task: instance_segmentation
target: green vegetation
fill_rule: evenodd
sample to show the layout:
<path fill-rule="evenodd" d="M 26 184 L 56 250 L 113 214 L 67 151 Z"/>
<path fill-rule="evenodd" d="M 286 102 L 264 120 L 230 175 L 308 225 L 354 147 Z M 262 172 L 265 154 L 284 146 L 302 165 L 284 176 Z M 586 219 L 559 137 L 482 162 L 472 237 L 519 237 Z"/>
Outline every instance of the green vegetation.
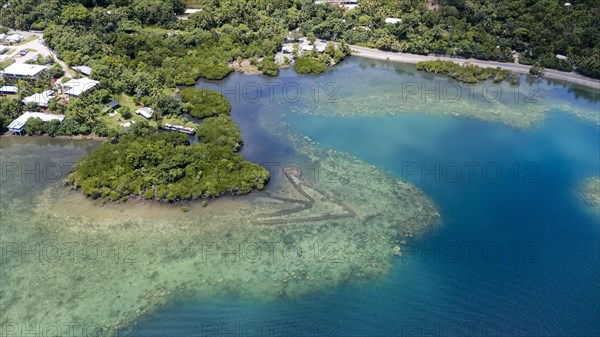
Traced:
<path fill-rule="evenodd" d="M 265 58 L 259 63 L 258 64 L 258 69 L 262 71 L 265 75 L 274 77 L 278 75 L 279 69 L 278 65 L 276 64 L 274 60 L 266 58 Z"/>
<path fill-rule="evenodd" d="M 0 70 L 2 70 L 9 66 L 13 63 L 14 63 L 14 59 L 10 58 L 2 62 L 0 62 Z"/>
<path fill-rule="evenodd" d="M 255 188 L 262 189 L 269 178 L 269 173 L 259 165 L 245 161 L 236 151 L 240 149 L 243 143 L 239 128 L 229 116 L 230 108 L 229 101 L 222 95 L 211 90 L 187 88 L 180 93 L 185 103 L 182 108 L 179 102 L 168 96 L 159 96 L 153 105 L 159 107 L 163 120 L 174 120 L 184 118 L 176 116 L 183 110 L 189 109 L 190 114 L 203 119 L 202 123 L 196 127 L 199 143 L 190 145 L 187 135 L 176 132 L 167 132 L 157 133 L 150 123 L 157 123 L 140 120 L 128 129 L 124 129 L 112 142 L 106 142 L 89 156 L 81 159 L 74 167 L 67 180 L 74 188 L 80 188 L 88 196 L 114 201 L 124 201 L 131 196 L 171 202 L 190 199 L 216 197 L 225 193 L 238 194 L 247 194 Z M 28 134 L 48 133 L 49 123 L 44 123 L 40 120 L 30 119 L 25 129 Z M 60 133 L 63 127 L 73 124 L 74 120 L 67 117 L 54 133 Z M 128 106 L 123 106 L 118 111 L 124 116 L 132 112 Z M 167 118 L 167 110 L 173 113 Z"/>
<path fill-rule="evenodd" d="M 222 94 L 206 89 L 201 89 L 187 88 L 181 91 L 181 97 L 185 107 L 191 115 L 198 118 L 202 118 L 220 115 L 228 115 L 231 109 L 230 105 L 226 98 Z"/>
<path fill-rule="evenodd" d="M 600 77 L 600 37 L 597 1 L 580 1 L 567 8 L 562 1 L 514 0 L 502 1 L 480 0 L 362 0 L 357 8 L 349 10 L 342 7 L 316 4 L 311 0 L 199 0 L 192 3 L 203 11 L 190 15 L 188 21 L 178 21 L 176 16 L 184 12 L 185 2 L 180 0 L 133 0 L 129 1 L 101 0 L 96 1 L 8 0 L 1 23 L 15 28 L 45 30 L 45 39 L 67 63 L 98 63 L 105 66 L 116 65 L 112 79 L 129 77 L 132 73 L 148 73 L 160 69 L 161 76 L 156 80 L 162 85 L 189 85 L 197 77 L 218 78 L 228 75 L 227 63 L 240 56 L 247 59 L 273 56 L 288 31 L 299 28 L 301 35 L 335 41 L 341 41 L 384 49 L 422 54 L 432 53 L 470 57 L 486 60 L 511 61 L 513 50 L 520 53 L 520 61 L 525 64 L 539 63 L 543 67 L 570 71 L 575 65 L 578 71 L 589 76 Z M 384 23 L 387 17 L 400 18 L 402 22 L 395 24 Z M 567 55 L 567 61 L 556 58 L 557 54 Z"/>
<path fill-rule="evenodd" d="M 318 74 L 324 72 L 327 66 L 332 66 L 342 61 L 345 57 L 351 53 L 350 47 L 344 42 L 336 45 L 332 42 L 328 42 L 323 53 L 319 55 L 315 50 L 303 52 L 300 57 L 297 58 L 295 64 L 295 71 L 301 74 L 313 73 Z M 308 37 L 308 38 L 314 46 L 314 37 Z"/>
<path fill-rule="evenodd" d="M 305 74 L 310 73 L 318 74 L 324 72 L 326 69 L 326 65 L 320 60 L 318 58 L 306 56 L 302 56 L 297 58 L 295 62 L 295 71 L 301 74 Z"/>
<path fill-rule="evenodd" d="M 247 194 L 255 188 L 262 189 L 269 178 L 268 171 L 256 164 L 245 161 L 242 156 L 234 152 L 229 145 L 240 142 L 239 133 L 233 122 L 224 124 L 219 122 L 211 123 L 212 119 L 229 118 L 228 116 L 207 118 L 211 132 L 217 134 L 222 133 L 221 137 L 201 137 L 199 143 L 190 145 L 187 136 L 176 132 L 156 133 L 144 123 L 137 123 L 115 143 L 106 142 L 89 156 L 82 159 L 75 165 L 68 178 L 68 183 L 75 188 L 80 188 L 87 196 L 114 201 L 125 201 L 130 196 L 171 202 L 190 199 L 216 197 L 225 193 L 238 194 Z M 238 132 L 230 129 L 233 126 Z"/>
<path fill-rule="evenodd" d="M 418 62 L 416 65 L 417 70 L 422 70 L 427 72 L 440 73 L 445 74 L 458 81 L 466 83 L 476 83 L 476 82 L 490 79 L 497 83 L 506 79 L 510 79 L 512 75 L 511 71 L 498 68 L 486 68 L 467 63 L 461 64 L 463 65 L 450 61 L 434 60 L 432 61 L 426 61 Z"/>
<path fill-rule="evenodd" d="M 569 71 L 576 65 L 578 71 L 587 76 L 600 77 L 600 37 L 598 7 L 598 1 L 571 2 L 572 7 L 566 7 L 563 1 L 515 0 L 500 1 L 482 0 L 361 0 L 358 8 L 347 10 L 334 6 L 315 5 L 307 2 L 302 3 L 299 27 L 304 35 L 311 31 L 319 38 L 330 40 L 344 40 L 349 43 L 387 50 L 424 54 L 430 53 L 509 62 L 513 60 L 512 50 L 520 53 L 520 63 L 529 64 L 539 63 L 543 67 Z M 403 21 L 394 25 L 383 22 L 386 17 L 398 18 Z M 557 59 L 556 54 L 566 55 L 568 60 Z"/>
<path fill-rule="evenodd" d="M 18 117 L 23 109 L 23 105 L 20 100 L 16 100 L 9 98 L 0 98 L 0 130 L 5 130 L 8 125 L 12 122 L 12 120 Z"/>
<path fill-rule="evenodd" d="M 192 86 L 199 78 L 222 79 L 233 70 L 228 64 L 235 60 L 256 60 L 252 63 L 268 76 L 277 76 L 278 66 L 273 59 L 290 31 L 294 37 L 306 36 L 314 46 L 318 38 L 337 42 L 327 44 L 322 55 L 314 51 L 300 52 L 294 43 L 295 68 L 298 73 L 321 73 L 330 65 L 340 62 L 350 51 L 346 42 L 389 50 L 425 54 L 433 53 L 501 61 L 513 61 L 513 50 L 519 53 L 521 63 L 569 71 L 574 67 L 585 75 L 600 77 L 600 35 L 596 2 L 585 1 L 568 8 L 558 1 L 414 0 L 362 0 L 357 8 L 349 10 L 339 6 L 319 5 L 310 0 L 194 0 L 195 5 L 203 11 L 189 15 L 189 20 L 177 20 L 185 8 L 184 0 L 67 0 L 7 0 L 2 12 L 2 25 L 24 30 L 35 29 L 44 30 L 44 40 L 68 66 L 87 65 L 93 69 L 93 78 L 101 82 L 95 89 L 75 99 L 50 101 L 50 111 L 67 115 L 60 125 L 32 120 L 26 126 L 27 134 L 72 135 L 93 133 L 102 136 L 118 137 L 118 144 L 104 144 L 101 149 L 82 161 L 71 175 L 71 181 L 89 195 L 115 200 L 131 195 L 160 200 L 175 200 L 217 195 L 225 192 L 246 193 L 266 182 L 262 169 L 244 161 L 235 151 L 243 144 L 236 124 L 229 118 L 230 106 L 226 99 L 218 93 L 193 89 L 182 90 L 182 103 L 173 97 L 172 90 L 177 86 Z M 64 76 L 60 65 L 54 64 L 40 79 L 32 82 L 18 81 L 19 96 L 0 98 L 0 126 L 3 132 L 9 122 L 27 108 L 20 101 L 23 97 L 51 88 L 50 79 Z M 516 81 L 508 71 L 434 62 L 419 65 L 420 69 L 447 74 L 460 81 L 471 83 L 484 79 Z M 205 120 L 196 128 L 201 142 L 190 146 L 172 133 L 156 134 L 154 129 L 168 120 L 181 118 L 183 111 Z M 106 115 L 105 103 L 119 97 L 123 107 L 119 117 Z M 150 122 L 132 113 L 139 106 L 150 106 L 155 112 Z M 122 118 L 139 121 L 128 131 L 118 125 Z M 401 18 L 401 22 L 393 24 L 384 23 L 387 17 Z M 52 64 L 53 60 L 41 58 L 32 62 Z M 197 168 L 191 158 L 197 158 L 205 165 Z M 135 149 L 141 158 L 129 153 L 127 149 Z M 165 146 L 155 151 L 156 142 Z M 556 58 L 557 53 L 568 57 Z"/>
<path fill-rule="evenodd" d="M 530 68 L 529 73 L 532 75 L 537 77 L 538 76 L 543 75 L 544 71 L 544 68 L 538 65 L 534 65 L 534 66 Z"/>

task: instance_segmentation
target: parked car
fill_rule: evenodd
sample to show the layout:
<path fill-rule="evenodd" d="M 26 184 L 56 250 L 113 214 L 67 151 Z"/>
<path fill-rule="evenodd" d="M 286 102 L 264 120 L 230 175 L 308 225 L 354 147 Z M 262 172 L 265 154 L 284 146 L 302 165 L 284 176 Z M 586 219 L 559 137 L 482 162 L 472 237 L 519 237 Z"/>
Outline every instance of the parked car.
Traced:
<path fill-rule="evenodd" d="M 26 54 L 30 52 L 28 51 L 30 50 L 24 49 L 20 51 L 19 51 L 18 55 L 22 57 L 26 55 L 28 55 Z"/>

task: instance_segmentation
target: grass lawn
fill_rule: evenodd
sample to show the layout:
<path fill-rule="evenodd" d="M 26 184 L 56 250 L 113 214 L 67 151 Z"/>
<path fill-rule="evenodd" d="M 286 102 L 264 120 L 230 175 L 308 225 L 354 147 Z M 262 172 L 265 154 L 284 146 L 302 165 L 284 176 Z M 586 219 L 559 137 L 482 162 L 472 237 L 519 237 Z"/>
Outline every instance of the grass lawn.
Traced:
<path fill-rule="evenodd" d="M 13 63 L 14 63 L 14 59 L 10 58 L 11 59 L 8 59 L 2 62 L 0 62 L 0 70 L 2 70 L 4 69 Z"/>
<path fill-rule="evenodd" d="M 109 129 L 118 131 L 123 128 L 120 124 L 125 123 L 129 121 L 135 121 L 136 123 L 140 123 L 146 120 L 144 117 L 137 115 L 133 114 L 132 119 L 124 119 L 120 113 L 118 113 L 112 117 L 107 114 L 100 116 L 99 119 L 105 122 L 108 128 Z M 156 121 L 151 120 L 147 122 L 149 122 L 149 126 L 156 128 L 159 126 Z"/>
<path fill-rule="evenodd" d="M 184 117 L 180 117 L 174 116 L 176 117 L 168 118 L 163 118 L 162 121 L 161 125 L 163 126 L 167 123 L 173 125 L 177 125 L 195 128 L 198 128 L 198 124 L 191 122 Z"/>
<path fill-rule="evenodd" d="M 125 106 L 129 107 L 132 111 L 133 112 L 139 108 L 137 107 L 135 103 L 133 97 L 129 96 L 125 94 L 121 94 L 121 95 L 119 98 L 119 102 L 121 106 Z"/>

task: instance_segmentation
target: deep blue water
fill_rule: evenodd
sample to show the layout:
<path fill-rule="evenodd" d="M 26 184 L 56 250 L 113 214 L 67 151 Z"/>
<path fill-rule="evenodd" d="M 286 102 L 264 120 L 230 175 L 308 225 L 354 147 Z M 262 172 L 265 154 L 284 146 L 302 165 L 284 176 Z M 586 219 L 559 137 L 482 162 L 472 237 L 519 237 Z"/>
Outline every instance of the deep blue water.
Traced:
<path fill-rule="evenodd" d="M 600 127 L 558 110 L 551 111 L 541 126 L 522 130 L 503 125 L 470 119 L 406 114 L 395 116 L 330 117 L 293 113 L 275 103 L 233 102 L 233 116 L 240 125 L 246 142 L 243 155 L 258 162 L 284 158 L 294 150 L 278 135 L 259 123 L 259 113 L 274 114 L 266 120 L 287 122 L 292 132 L 310 137 L 322 146 L 347 152 L 416 185 L 432 198 L 442 215 L 442 223 L 411 245 L 404 258 L 399 258 L 390 275 L 361 284 L 351 284 L 300 298 L 264 302 L 235 297 L 213 299 L 200 302 L 180 300 L 158 311 L 139 324 L 138 336 L 536 336 L 599 336 L 600 329 L 600 216 L 582 204 L 576 193 L 579 184 L 588 177 L 600 175 Z M 547 91 L 566 100 L 580 100 L 568 87 L 550 87 Z M 371 71 L 363 62 L 354 60 L 343 66 Z M 372 62 L 373 71 L 388 70 L 392 65 Z M 281 77 L 284 82 L 296 78 L 290 71 Z M 411 76 L 402 73 L 406 66 L 398 66 L 397 76 Z M 227 81 L 249 81 L 237 75 Z M 341 76 L 337 71 L 322 76 Z M 580 104 L 598 104 L 592 100 Z"/>

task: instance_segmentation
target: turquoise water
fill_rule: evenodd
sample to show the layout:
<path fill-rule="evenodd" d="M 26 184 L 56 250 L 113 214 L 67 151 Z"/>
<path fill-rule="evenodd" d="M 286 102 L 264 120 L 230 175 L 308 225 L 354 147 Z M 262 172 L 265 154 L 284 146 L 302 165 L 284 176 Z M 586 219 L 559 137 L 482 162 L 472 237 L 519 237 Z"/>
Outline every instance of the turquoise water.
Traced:
<path fill-rule="evenodd" d="M 97 218 L 114 213 L 103 207 L 93 207 L 74 193 L 64 199 L 60 182 L 74 161 L 98 146 L 98 142 L 50 139 L 46 137 L 8 137 L 0 139 L 2 169 L 0 226 L 3 244 L 0 278 L 0 314 L 2 336 L 11 336 L 12 320 L 38 320 L 47 326 L 60 320 L 86 322 L 96 317 L 101 321 L 141 307 L 149 296 L 160 296 L 164 287 L 176 295 L 164 297 L 168 304 L 144 316 L 133 328 L 137 336 L 599 336 L 600 294 L 600 212 L 583 203 L 577 194 L 583 180 L 600 174 L 599 93 L 558 83 L 521 81 L 517 97 L 513 86 L 459 86 L 443 77 L 415 72 L 413 66 L 357 59 L 351 59 L 319 76 L 299 76 L 287 69 L 277 79 L 234 74 L 224 81 L 197 84 L 219 86 L 232 101 L 233 117 L 240 126 L 245 142 L 242 155 L 271 169 L 274 176 L 266 189 L 277 194 L 282 167 L 307 159 L 302 144 L 312 138 L 316 147 L 346 152 L 422 189 L 435 203 L 442 216 L 441 222 L 403 245 L 403 257 L 393 257 L 392 270 L 377 268 L 380 239 L 362 240 L 355 222 L 347 228 L 334 221 L 328 229 L 357 228 L 346 236 L 302 226 L 305 243 L 330 238 L 357 240 L 356 256 L 344 256 L 343 260 L 356 262 L 336 265 L 337 255 L 314 264 L 316 282 L 298 294 L 277 292 L 276 277 L 254 278 L 269 273 L 294 271 L 296 266 L 287 259 L 269 266 L 241 263 L 232 270 L 191 258 L 208 232 L 197 233 L 187 221 L 177 223 L 182 232 L 167 233 L 160 230 L 160 222 L 141 221 L 144 230 L 136 230 L 135 223 L 124 220 L 117 227 L 61 217 L 73 210 Z M 6 253 L 5 242 L 42 243 L 101 243 L 113 252 L 114 245 L 141 249 L 134 262 L 116 264 L 111 255 L 92 263 L 80 257 L 49 263 L 49 259 L 24 261 Z M 197 226 L 222 226 L 236 221 L 209 216 L 222 210 L 253 211 L 250 204 L 225 200 L 211 202 L 205 214 L 194 209 L 185 215 L 177 207 L 149 208 L 123 205 L 116 217 L 145 219 L 154 215 L 198 217 Z M 336 190 L 341 201 L 372 194 L 374 202 L 353 205 L 386 205 L 401 198 L 376 199 L 380 194 L 370 191 L 394 182 L 383 175 L 363 193 L 356 192 L 373 176 L 372 170 L 358 175 L 355 167 L 337 155 L 350 177 L 340 181 L 351 186 Z M 473 92 L 457 102 L 444 101 L 436 87 Z M 318 188 L 328 191 L 327 176 L 317 176 L 315 162 L 304 177 Z M 204 287 L 202 272 L 216 279 L 234 276 L 236 281 L 220 287 Z M 214 295 L 172 290 L 191 280 L 193 289 L 214 289 Z M 400 218 L 396 212 L 394 217 L 365 217 L 365 230 L 375 227 L 376 222 Z M 504 92 L 495 102 L 482 94 L 484 88 Z M 409 88 L 428 91 L 423 100 L 418 92 L 406 95 Z M 131 329 L 115 331 L 115 336 L 131 336 Z M 292 240 L 289 230 L 274 239 Z M 388 259 L 387 246 L 393 242 L 385 240 L 382 254 Z M 234 233 L 237 241 L 246 239 L 244 231 Z M 48 200 L 55 198 L 66 204 L 58 207 Z M 54 213 L 48 207 L 64 209 L 67 213 Z M 387 231 L 365 231 L 381 237 Z M 309 288 L 320 283 L 331 286 Z M 364 252 L 377 253 L 369 259 Z M 273 233 L 287 228 L 276 226 Z M 41 330 L 37 335 L 52 335 Z"/>
<path fill-rule="evenodd" d="M 246 99 L 233 100 L 233 116 L 240 125 L 246 142 L 244 156 L 259 162 L 285 161 L 291 150 L 280 130 L 283 122 L 285 132 L 309 137 L 321 146 L 346 152 L 385 169 L 398 178 L 415 184 L 434 200 L 442 215 L 442 224 L 409 245 L 388 276 L 361 284 L 351 284 L 300 298 L 261 302 L 236 297 L 197 301 L 181 299 L 138 324 L 138 334 L 144 336 L 563 336 L 598 336 L 600 331 L 600 220 L 598 213 L 583 204 L 576 193 L 583 179 L 600 174 L 600 134 L 597 124 L 572 116 L 576 108 L 598 111 L 598 94 L 586 90 L 548 82 L 538 83 L 538 101 L 551 107 L 537 126 L 526 128 L 469 118 L 421 113 L 429 104 L 398 108 L 402 114 L 377 114 L 365 107 L 360 107 L 367 115 L 342 116 L 345 111 L 355 109 L 346 98 L 370 100 L 378 93 L 390 100 L 390 83 L 412 80 L 448 83 L 443 79 L 413 72 L 411 66 L 356 59 L 351 60 L 319 77 L 299 77 L 289 70 L 274 80 L 236 74 L 220 84 L 229 88 L 277 80 L 280 86 L 293 82 L 304 89 L 304 96 L 297 102 L 288 102 L 279 95 L 250 102 Z M 337 84 L 337 103 L 314 102 L 311 87 L 316 81 L 323 85 L 331 81 Z M 486 103 L 479 99 L 466 106 L 476 110 Z M 256 92 L 249 90 L 248 97 L 256 97 Z M 229 89 L 230 99 L 237 94 Z"/>

